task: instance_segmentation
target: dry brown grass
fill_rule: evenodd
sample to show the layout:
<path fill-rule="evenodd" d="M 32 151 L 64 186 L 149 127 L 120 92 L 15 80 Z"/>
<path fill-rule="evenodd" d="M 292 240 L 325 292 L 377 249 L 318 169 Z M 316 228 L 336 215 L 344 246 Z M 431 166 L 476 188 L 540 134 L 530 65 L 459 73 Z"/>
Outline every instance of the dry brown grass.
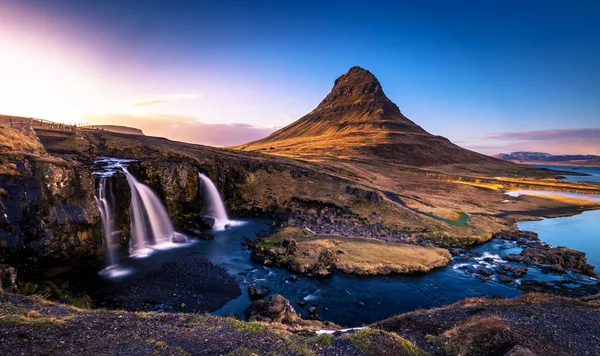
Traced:
<path fill-rule="evenodd" d="M 300 252 L 293 256 L 287 256 L 289 262 L 295 263 L 303 271 L 309 270 L 317 264 L 319 256 L 325 249 L 330 249 L 337 253 L 336 269 L 348 274 L 365 275 L 378 275 L 416 273 L 422 273 L 427 272 L 434 268 L 446 266 L 450 263 L 451 257 L 450 253 L 445 249 L 405 244 L 392 244 L 374 239 L 333 235 L 313 235 L 305 236 L 299 228 L 286 228 L 271 237 L 263 239 L 259 246 L 283 253 L 285 248 L 279 247 L 282 240 L 292 238 L 296 240 Z"/>
<path fill-rule="evenodd" d="M 27 153 L 44 154 L 46 151 L 36 136 L 32 134 L 26 134 L 10 127 L 0 126 L 0 151 L 20 152 Z"/>

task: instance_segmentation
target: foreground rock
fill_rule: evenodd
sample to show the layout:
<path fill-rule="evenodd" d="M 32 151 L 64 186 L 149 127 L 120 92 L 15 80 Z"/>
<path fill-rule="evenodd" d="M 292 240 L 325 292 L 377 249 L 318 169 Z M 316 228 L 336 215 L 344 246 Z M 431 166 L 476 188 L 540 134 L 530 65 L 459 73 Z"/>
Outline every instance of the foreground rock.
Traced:
<path fill-rule="evenodd" d="M 495 235 L 494 237 L 509 241 L 516 241 L 524 250 L 519 254 L 511 254 L 504 256 L 504 260 L 515 262 L 521 262 L 538 266 L 541 269 L 548 272 L 563 273 L 568 270 L 594 277 L 598 277 L 594 271 L 594 267 L 587 262 L 586 254 L 576 250 L 564 247 L 553 247 L 541 241 L 536 233 L 527 231 L 517 231 L 515 232 L 503 232 Z"/>
<path fill-rule="evenodd" d="M 164 264 L 161 268 L 148 273 L 142 278 L 114 288 L 103 298 L 107 306 L 129 310 L 154 311 L 165 310 L 191 312 L 198 313 L 215 311 L 231 300 L 242 294 L 237 282 L 226 270 L 213 264 L 199 254 L 193 253 Z"/>
<path fill-rule="evenodd" d="M 589 303 L 567 298 L 538 294 L 530 294 L 514 299 L 494 299 L 471 298 L 442 308 L 407 313 L 382 321 L 360 330 L 317 337 L 305 327 L 292 328 L 286 321 L 302 321 L 283 297 L 274 295 L 255 308 L 266 322 L 247 322 L 204 314 L 152 313 L 100 310 L 86 310 L 49 302 L 38 297 L 26 297 L 9 293 L 0 293 L 0 355 L 79 355 L 83 353 L 109 355 L 133 354 L 138 355 L 268 355 L 456 355 L 600 355 L 600 306 L 593 297 Z M 285 330 L 301 332 L 293 335 Z M 316 321 L 303 321 L 307 323 L 320 323 Z"/>
<path fill-rule="evenodd" d="M 248 293 L 251 301 L 255 301 L 263 298 L 269 294 L 270 292 L 269 288 L 255 284 L 250 284 L 248 287 Z"/>
<path fill-rule="evenodd" d="M 397 333 L 431 354 L 440 355 L 504 355 L 514 350 L 513 355 L 528 355 L 528 353 L 516 353 L 517 350 L 527 350 L 537 355 L 559 356 L 566 355 L 600 355 L 600 306 L 572 299 L 541 294 L 528 294 L 515 299 L 499 299 L 495 300 L 470 298 L 443 308 L 419 311 L 404 314 L 376 323 L 371 327 Z"/>
<path fill-rule="evenodd" d="M 291 334 L 263 323 L 248 323 L 231 318 L 216 317 L 206 314 L 152 313 L 100 310 L 84 310 L 46 301 L 40 298 L 30 298 L 3 292 L 0 296 L 0 355 L 6 356 L 19 355 L 152 355 L 334 355 L 365 355 L 347 336 L 318 338 L 314 336 L 307 337 Z M 393 346 L 397 348 L 403 346 L 397 342 Z"/>
<path fill-rule="evenodd" d="M 324 329 L 339 329 L 340 327 L 332 323 L 326 321 L 322 322 L 315 320 L 306 320 L 301 318 L 297 313 L 288 300 L 278 294 L 269 296 L 266 300 L 259 300 L 252 303 L 245 311 L 246 316 L 248 321 L 255 321 L 279 324 L 287 330 L 296 331 L 312 331 Z"/>
<path fill-rule="evenodd" d="M 15 291 L 17 287 L 16 284 L 17 274 L 16 270 L 12 267 L 8 265 L 0 264 L 0 291 L 6 290 L 7 291 Z"/>

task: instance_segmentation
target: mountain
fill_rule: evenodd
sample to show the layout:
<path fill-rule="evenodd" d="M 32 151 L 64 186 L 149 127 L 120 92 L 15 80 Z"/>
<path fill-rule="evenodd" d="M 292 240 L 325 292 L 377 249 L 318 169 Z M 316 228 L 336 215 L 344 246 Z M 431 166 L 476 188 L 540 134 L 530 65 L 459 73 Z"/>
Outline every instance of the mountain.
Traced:
<path fill-rule="evenodd" d="M 498 165 L 506 164 L 500 160 L 461 148 L 442 136 L 432 135 L 402 114 L 399 108 L 386 96 L 380 83 L 372 73 L 356 65 L 336 80 L 331 91 L 314 110 L 295 122 L 263 139 L 233 148 L 244 151 L 261 151 L 268 154 L 313 160 L 334 159 L 382 161 L 411 166 L 427 166 L 463 163 L 486 163 Z"/>
<path fill-rule="evenodd" d="M 594 155 L 553 155 L 548 153 L 538 152 L 528 152 L 518 151 L 520 152 L 504 153 L 497 154 L 493 157 L 513 162 L 524 163 L 542 164 L 555 165 L 569 165 L 592 166 L 600 166 L 600 156 Z"/>

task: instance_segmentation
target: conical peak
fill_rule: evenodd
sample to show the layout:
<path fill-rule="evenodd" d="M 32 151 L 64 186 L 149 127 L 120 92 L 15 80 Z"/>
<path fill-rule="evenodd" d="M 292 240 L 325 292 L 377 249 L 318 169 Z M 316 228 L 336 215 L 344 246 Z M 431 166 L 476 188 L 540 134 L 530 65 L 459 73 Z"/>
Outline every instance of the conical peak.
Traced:
<path fill-rule="evenodd" d="M 354 66 L 346 73 L 336 79 L 333 88 L 329 94 L 323 101 L 323 103 L 328 103 L 346 97 L 366 95 L 384 95 L 381 85 L 375 76 L 370 72 L 358 66 Z"/>

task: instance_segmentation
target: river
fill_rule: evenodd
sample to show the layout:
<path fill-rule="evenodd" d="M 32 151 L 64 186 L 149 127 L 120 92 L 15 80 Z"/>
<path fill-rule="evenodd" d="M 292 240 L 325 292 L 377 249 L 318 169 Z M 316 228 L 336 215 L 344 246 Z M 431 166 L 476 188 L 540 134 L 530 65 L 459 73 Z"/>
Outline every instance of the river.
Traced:
<path fill-rule="evenodd" d="M 215 264 L 222 266 L 238 279 L 243 292 L 242 296 L 230 302 L 214 314 L 220 315 L 235 314 L 243 316 L 243 311 L 250 302 L 247 292 L 247 285 L 254 282 L 268 287 L 272 293 L 278 293 L 289 299 L 300 313 L 305 314 L 305 309 L 313 305 L 317 306 L 321 319 L 329 320 L 344 326 L 358 326 L 387 318 L 403 312 L 446 305 L 468 297 L 487 296 L 515 297 L 523 293 L 519 288 L 520 278 L 511 283 L 500 282 L 494 273 L 488 281 L 482 281 L 477 271 L 481 269 L 495 270 L 505 264 L 514 264 L 502 260 L 502 256 L 511 253 L 519 253 L 522 249 L 513 242 L 494 240 L 473 249 L 473 255 L 455 255 L 453 265 L 420 275 L 408 275 L 365 277 L 335 273 L 332 277 L 318 280 L 301 276 L 295 281 L 288 280 L 292 273 L 278 267 L 264 267 L 251 261 L 247 250 L 241 248 L 244 239 L 270 227 L 271 221 L 258 219 L 246 219 L 245 224 L 223 231 L 216 231 L 214 240 L 195 242 L 172 250 L 160 251 L 145 259 L 127 259 L 121 263 L 133 273 L 121 279 L 121 283 L 127 283 L 128 278 L 135 278 L 152 269 L 159 268 L 165 262 L 191 252 L 198 252 Z M 568 273 L 563 275 L 541 273 L 539 269 L 530 266 L 528 273 L 521 279 L 548 280 L 578 280 L 583 283 L 596 283 L 591 278 Z M 572 221 L 579 225 L 584 219 L 590 228 L 598 227 L 588 219 L 598 221 L 597 215 L 582 214 Z M 537 223 L 533 231 L 539 228 L 548 219 Z"/>

